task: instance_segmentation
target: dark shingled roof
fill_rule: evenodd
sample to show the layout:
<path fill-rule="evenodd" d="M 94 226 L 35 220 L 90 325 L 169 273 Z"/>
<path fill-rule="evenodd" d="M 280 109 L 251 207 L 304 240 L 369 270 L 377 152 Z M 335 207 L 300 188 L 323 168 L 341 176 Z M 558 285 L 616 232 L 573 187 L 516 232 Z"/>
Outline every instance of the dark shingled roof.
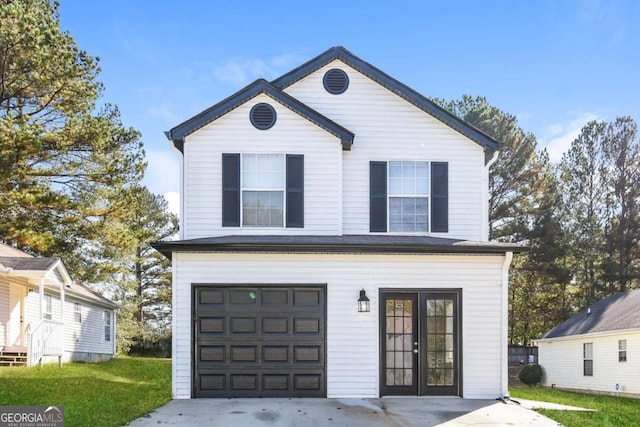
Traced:
<path fill-rule="evenodd" d="M 13 270 L 34 271 L 46 271 L 56 263 L 59 259 L 57 258 L 48 258 L 14 257 L 0 257 L 0 264 Z"/>
<path fill-rule="evenodd" d="M 172 252 L 299 252 L 306 253 L 310 252 L 319 253 L 451 253 L 502 254 L 508 252 L 521 252 L 527 249 L 518 245 L 506 243 L 480 242 L 425 236 L 369 235 L 315 236 L 239 236 L 231 236 L 213 237 L 176 241 L 168 241 L 156 242 L 151 245 L 170 259 Z"/>
<path fill-rule="evenodd" d="M 539 339 L 544 339 L 564 337 L 594 333 L 605 332 L 609 332 L 640 328 L 640 289 L 630 291 L 616 294 L 605 298 L 592 305 L 589 309 L 584 310 L 542 335 Z"/>

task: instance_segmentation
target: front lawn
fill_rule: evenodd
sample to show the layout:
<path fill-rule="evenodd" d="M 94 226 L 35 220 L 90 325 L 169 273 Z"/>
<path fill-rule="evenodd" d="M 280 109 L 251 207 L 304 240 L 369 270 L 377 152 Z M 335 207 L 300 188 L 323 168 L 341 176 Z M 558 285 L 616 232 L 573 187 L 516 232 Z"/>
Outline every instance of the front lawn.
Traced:
<path fill-rule="evenodd" d="M 537 410 L 542 414 L 568 427 L 603 427 L 640 426 L 640 400 L 636 399 L 568 392 L 546 387 L 514 387 L 510 389 L 510 396 L 516 400 L 518 398 L 563 404 L 596 410 L 596 412 L 544 410 Z"/>
<path fill-rule="evenodd" d="M 144 415 L 168 402 L 171 397 L 171 359 L 118 357 L 108 362 L 95 364 L 81 363 L 67 363 L 60 369 L 57 364 L 46 365 L 42 368 L 0 368 L 0 405 L 49 406 L 64 405 L 65 426 L 121 426 L 136 418 Z"/>

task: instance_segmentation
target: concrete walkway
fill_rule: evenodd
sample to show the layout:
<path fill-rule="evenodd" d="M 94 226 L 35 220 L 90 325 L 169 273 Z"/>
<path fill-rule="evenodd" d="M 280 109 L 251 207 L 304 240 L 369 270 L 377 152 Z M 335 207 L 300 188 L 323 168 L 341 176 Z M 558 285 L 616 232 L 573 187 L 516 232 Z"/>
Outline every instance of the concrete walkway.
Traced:
<path fill-rule="evenodd" d="M 134 427 L 152 426 L 217 427 L 271 426 L 278 427 L 311 427 L 340 426 L 357 427 L 390 426 L 394 427 L 465 426 L 515 426 L 558 427 L 558 423 L 530 409 L 546 407 L 552 409 L 583 410 L 561 405 L 529 401 L 469 400 L 458 398 L 401 398 L 355 399 L 279 398 L 258 399 L 206 399 L 174 400 L 146 416 L 133 421 L 129 426 Z"/>

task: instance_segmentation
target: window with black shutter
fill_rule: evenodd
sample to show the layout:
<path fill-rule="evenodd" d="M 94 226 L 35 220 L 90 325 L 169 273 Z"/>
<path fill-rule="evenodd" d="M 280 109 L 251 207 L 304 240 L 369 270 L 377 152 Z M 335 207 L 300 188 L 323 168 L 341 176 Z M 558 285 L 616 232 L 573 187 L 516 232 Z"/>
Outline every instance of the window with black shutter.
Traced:
<path fill-rule="evenodd" d="M 240 227 L 278 228 L 278 227 L 299 228 L 304 227 L 304 155 L 262 154 L 223 154 L 223 200 L 222 206 L 223 226 Z"/>
<path fill-rule="evenodd" d="M 448 232 L 448 164 L 444 162 L 414 161 L 371 161 L 370 166 L 370 232 Z"/>

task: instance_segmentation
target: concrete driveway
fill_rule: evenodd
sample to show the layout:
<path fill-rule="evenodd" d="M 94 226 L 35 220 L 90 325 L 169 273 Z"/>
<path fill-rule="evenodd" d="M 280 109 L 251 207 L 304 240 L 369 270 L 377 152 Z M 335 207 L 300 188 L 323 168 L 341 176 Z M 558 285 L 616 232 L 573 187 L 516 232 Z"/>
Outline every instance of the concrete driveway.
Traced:
<path fill-rule="evenodd" d="M 300 427 L 348 426 L 353 427 L 391 426 L 400 427 L 459 426 L 532 426 L 543 427 L 558 426 L 558 423 L 533 411 L 531 407 L 551 407 L 555 409 L 578 410 L 582 409 L 558 405 L 518 400 L 505 403 L 497 400 L 469 400 L 458 398 L 390 398 L 366 399 L 271 398 L 266 399 L 208 399 L 174 400 L 146 416 L 133 421 L 128 425 L 134 427 L 167 425 L 190 427 L 226 426 L 235 427 L 251 426 Z"/>

